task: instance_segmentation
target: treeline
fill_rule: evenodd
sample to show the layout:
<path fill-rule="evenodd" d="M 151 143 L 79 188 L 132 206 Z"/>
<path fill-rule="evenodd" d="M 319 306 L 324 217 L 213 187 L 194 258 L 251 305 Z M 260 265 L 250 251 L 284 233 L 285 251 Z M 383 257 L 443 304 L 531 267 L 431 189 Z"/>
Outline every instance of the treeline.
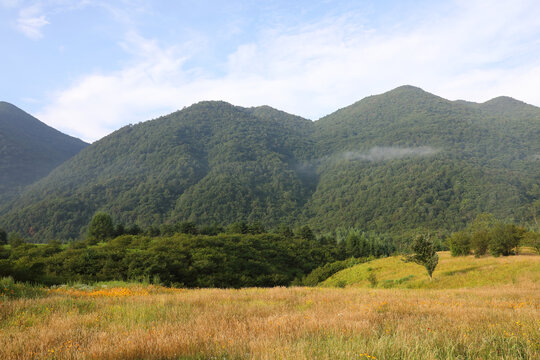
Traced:
<path fill-rule="evenodd" d="M 225 227 L 215 225 L 201 226 L 188 222 L 145 228 L 115 224 L 106 213 L 97 213 L 89 226 L 87 239 L 64 244 L 53 240 L 45 245 L 29 244 L 19 237 L 8 245 L 0 246 L 0 276 L 10 276 L 19 281 L 27 281 L 49 285 L 80 281 L 85 282 L 117 280 L 132 281 L 145 280 L 170 286 L 191 287 L 249 287 L 284 286 L 293 283 L 300 284 L 305 276 L 318 267 L 353 257 L 390 256 L 395 247 L 379 238 L 353 230 L 345 239 L 337 243 L 336 239 L 329 236 L 317 238 L 307 225 L 293 230 L 286 226 L 282 226 L 270 232 L 260 223 L 235 223 Z"/>
<path fill-rule="evenodd" d="M 532 248 L 540 255 L 540 232 L 528 231 L 524 228 L 513 224 L 499 222 L 490 214 L 480 214 L 470 225 L 463 230 L 452 233 L 447 241 L 452 256 L 464 256 L 472 254 L 476 257 L 480 257 L 489 253 L 494 256 L 508 256 L 518 254 L 520 246 L 528 246 Z"/>

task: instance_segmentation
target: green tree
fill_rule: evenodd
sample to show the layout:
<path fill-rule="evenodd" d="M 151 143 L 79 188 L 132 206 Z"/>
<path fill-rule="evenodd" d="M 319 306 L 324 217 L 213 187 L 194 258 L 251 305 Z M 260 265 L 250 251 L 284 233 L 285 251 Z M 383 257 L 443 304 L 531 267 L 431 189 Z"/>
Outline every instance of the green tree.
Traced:
<path fill-rule="evenodd" d="M 249 229 L 247 224 L 244 222 L 237 222 L 230 224 L 227 228 L 227 233 L 232 234 L 247 234 Z"/>
<path fill-rule="evenodd" d="M 531 246 L 536 253 L 540 255 L 540 233 L 538 232 L 528 231 L 530 232 L 525 233 L 523 237 L 524 241 L 524 245 Z"/>
<path fill-rule="evenodd" d="M 407 256 L 403 260 L 406 262 L 412 262 L 416 263 L 425 267 L 431 280 L 433 272 L 437 266 L 439 257 L 435 250 L 434 244 L 431 240 L 429 235 L 426 236 L 421 234 L 416 236 L 411 246 L 411 250 L 413 251 L 413 254 Z"/>
<path fill-rule="evenodd" d="M 199 230 L 197 226 L 194 222 L 190 222 L 186 221 L 185 222 L 181 222 L 176 224 L 175 227 L 176 227 L 176 231 L 180 233 L 187 234 L 197 235 L 199 232 Z"/>
<path fill-rule="evenodd" d="M 6 231 L 1 228 L 0 229 L 0 246 L 2 245 L 6 245 L 7 243 L 7 235 Z"/>
<path fill-rule="evenodd" d="M 490 232 L 487 230 L 479 230 L 481 231 L 474 232 L 471 236 L 471 248 L 473 249 L 475 257 L 479 257 L 486 254 L 489 246 L 490 240 Z"/>
<path fill-rule="evenodd" d="M 25 243 L 25 241 L 23 237 L 17 232 L 10 232 L 7 237 L 8 242 L 11 247 L 14 248 L 15 248 Z"/>
<path fill-rule="evenodd" d="M 276 229 L 276 233 L 286 238 L 292 238 L 294 235 L 293 231 L 291 229 L 288 225 L 284 224 L 280 224 L 277 230 Z"/>
<path fill-rule="evenodd" d="M 295 234 L 298 238 L 311 241 L 315 240 L 315 236 L 313 232 L 309 226 L 305 225 L 296 229 Z"/>
<path fill-rule="evenodd" d="M 92 243 L 96 243 L 111 238 L 114 234 L 114 227 L 112 219 L 110 215 L 104 212 L 97 212 L 93 217 L 89 225 L 87 235 L 87 239 Z"/>
<path fill-rule="evenodd" d="M 511 224 L 497 224 L 492 230 L 490 235 L 489 252 L 494 256 L 507 256 L 515 254 L 516 250 L 525 231 L 515 225 Z"/>
<path fill-rule="evenodd" d="M 471 237 L 468 232 L 463 231 L 459 231 L 452 234 L 448 240 L 448 244 L 450 248 L 451 256 L 465 256 L 470 254 L 471 248 Z"/>

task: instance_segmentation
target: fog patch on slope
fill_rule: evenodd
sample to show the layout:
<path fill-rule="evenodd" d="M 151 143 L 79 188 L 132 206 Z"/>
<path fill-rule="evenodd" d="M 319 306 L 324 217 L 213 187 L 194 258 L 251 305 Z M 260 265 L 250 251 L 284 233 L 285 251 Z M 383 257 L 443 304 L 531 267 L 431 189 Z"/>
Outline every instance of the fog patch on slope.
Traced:
<path fill-rule="evenodd" d="M 429 146 L 413 147 L 382 147 L 376 146 L 365 152 L 345 152 L 343 155 L 346 160 L 365 160 L 374 162 L 381 161 L 405 158 L 408 157 L 421 157 L 433 155 L 441 151 L 440 150 Z"/>

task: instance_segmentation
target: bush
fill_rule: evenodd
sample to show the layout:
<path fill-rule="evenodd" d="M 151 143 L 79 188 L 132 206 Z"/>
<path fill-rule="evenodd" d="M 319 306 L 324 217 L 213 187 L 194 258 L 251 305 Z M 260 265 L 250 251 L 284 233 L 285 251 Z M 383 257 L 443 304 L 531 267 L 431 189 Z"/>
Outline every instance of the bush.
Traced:
<path fill-rule="evenodd" d="M 490 237 L 489 250 L 492 255 L 497 257 L 502 255 L 503 256 L 507 256 L 515 254 L 517 248 L 524 233 L 524 230 L 512 224 L 498 224 L 491 230 Z"/>
<path fill-rule="evenodd" d="M 489 231 L 485 230 L 480 230 L 480 231 L 473 233 L 471 237 L 471 246 L 474 253 L 475 257 L 479 257 L 486 254 L 489 246 L 490 240 L 490 235 Z"/>
<path fill-rule="evenodd" d="M 536 232 L 528 231 L 530 232 L 525 233 L 523 237 L 523 241 L 525 245 L 532 247 L 535 252 L 540 255 L 540 233 Z"/>
<path fill-rule="evenodd" d="M 368 277 L 368 281 L 370 282 L 370 286 L 373 288 L 375 288 L 377 286 L 378 282 L 378 280 L 374 271 L 372 270 L 370 270 Z"/>
<path fill-rule="evenodd" d="M 452 256 L 465 256 L 470 254 L 471 250 L 471 238 L 468 233 L 464 231 L 454 232 L 448 240 L 449 247 Z"/>

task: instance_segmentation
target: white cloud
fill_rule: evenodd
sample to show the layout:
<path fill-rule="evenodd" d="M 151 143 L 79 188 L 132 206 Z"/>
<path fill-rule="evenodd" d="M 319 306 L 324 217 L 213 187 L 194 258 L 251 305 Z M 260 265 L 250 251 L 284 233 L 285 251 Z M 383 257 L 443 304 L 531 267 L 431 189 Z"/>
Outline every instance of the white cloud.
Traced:
<path fill-rule="evenodd" d="M 43 37 L 42 28 L 50 23 L 46 18 L 46 17 L 41 11 L 41 7 L 38 5 L 32 5 L 34 6 L 27 7 L 20 10 L 18 19 L 17 20 L 16 28 L 26 36 L 34 40 L 39 39 Z"/>
<path fill-rule="evenodd" d="M 105 74 L 90 74 L 82 77 L 70 87 L 55 94 L 52 103 L 37 114 L 40 119 L 55 127 L 88 140 L 95 140 L 125 124 L 145 120 L 202 100 L 220 99 L 244 106 L 268 105 L 309 118 L 315 119 L 369 95 L 386 91 L 403 84 L 412 84 L 447 98 L 481 101 L 500 95 L 508 95 L 540 106 L 540 94 L 537 90 L 540 78 L 540 8 L 534 0 L 513 2 L 459 1 L 441 15 L 433 11 L 424 21 L 410 25 L 376 29 L 366 28 L 353 14 L 289 28 L 275 28 L 259 33 L 256 41 L 243 44 L 230 54 L 223 65 L 225 74 L 215 75 L 200 68 L 187 67 L 186 62 L 197 49 L 195 42 L 167 47 L 130 32 L 121 46 L 133 56 L 133 61 L 118 71 Z"/>

